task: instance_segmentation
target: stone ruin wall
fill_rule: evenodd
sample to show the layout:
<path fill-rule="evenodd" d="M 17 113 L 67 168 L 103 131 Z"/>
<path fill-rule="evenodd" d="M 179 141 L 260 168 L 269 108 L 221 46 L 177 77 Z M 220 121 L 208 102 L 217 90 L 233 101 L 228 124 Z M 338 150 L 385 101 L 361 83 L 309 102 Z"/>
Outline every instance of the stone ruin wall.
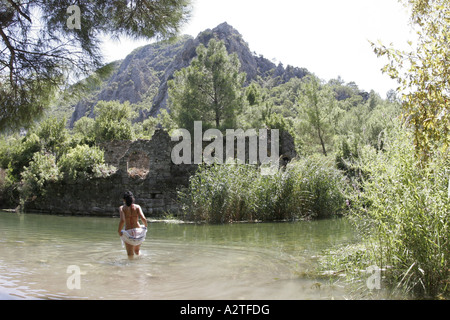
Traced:
<path fill-rule="evenodd" d="M 48 186 L 46 195 L 26 204 L 24 210 L 32 212 L 40 212 L 61 214 L 108 216 L 119 216 L 118 207 L 123 204 L 122 197 L 125 191 L 132 191 L 136 199 L 136 203 L 142 207 L 146 217 L 158 218 L 168 213 L 177 216 L 179 212 L 175 199 L 178 188 L 188 185 L 189 178 L 195 171 L 198 166 L 185 164 L 177 165 L 173 164 L 171 157 L 172 148 L 179 142 L 173 142 L 167 132 L 157 129 L 151 140 L 123 141 L 115 141 L 103 144 L 99 147 L 104 150 L 105 162 L 116 167 L 117 171 L 109 177 L 71 183 L 63 182 Z M 295 155 L 293 148 L 293 139 L 289 136 L 282 136 L 280 140 L 281 158 L 291 160 Z M 204 148 L 209 143 L 205 142 Z"/>
<path fill-rule="evenodd" d="M 177 188 L 187 185 L 189 177 L 196 167 L 190 165 L 175 166 L 171 160 L 171 154 L 172 146 L 177 142 L 172 142 L 169 135 L 164 130 L 157 130 L 151 140 L 123 141 L 115 141 L 99 145 L 105 154 L 105 162 L 116 167 L 117 171 L 109 177 L 69 183 L 57 183 L 48 187 L 46 195 L 26 204 L 25 211 L 32 212 L 42 212 L 60 214 L 109 216 L 119 216 L 118 207 L 123 204 L 122 197 L 125 191 L 132 191 L 136 199 L 136 203 L 142 207 L 146 217 L 160 217 L 167 213 L 177 215 L 178 209 L 175 202 Z"/>

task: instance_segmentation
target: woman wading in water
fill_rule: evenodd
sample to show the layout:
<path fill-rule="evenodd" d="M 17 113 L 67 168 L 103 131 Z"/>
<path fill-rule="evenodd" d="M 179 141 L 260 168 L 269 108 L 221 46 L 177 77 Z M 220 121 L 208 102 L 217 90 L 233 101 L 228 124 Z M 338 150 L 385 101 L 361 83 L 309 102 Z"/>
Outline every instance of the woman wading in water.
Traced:
<path fill-rule="evenodd" d="M 118 232 L 122 240 L 125 244 L 128 256 L 130 258 L 140 254 L 140 247 L 145 238 L 148 224 L 146 219 L 140 206 L 134 203 L 134 195 L 129 191 L 124 194 L 123 199 L 126 204 L 119 208 L 120 216 L 120 221 L 118 229 Z M 144 225 L 139 225 L 139 218 Z"/>

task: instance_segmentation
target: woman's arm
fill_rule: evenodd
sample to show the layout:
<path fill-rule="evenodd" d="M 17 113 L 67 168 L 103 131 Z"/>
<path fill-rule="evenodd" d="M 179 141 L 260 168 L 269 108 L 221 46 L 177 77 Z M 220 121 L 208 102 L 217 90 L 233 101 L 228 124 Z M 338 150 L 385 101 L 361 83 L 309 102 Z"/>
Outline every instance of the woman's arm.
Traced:
<path fill-rule="evenodd" d="M 122 230 L 124 226 L 125 222 L 125 217 L 122 209 L 122 205 L 119 209 L 120 216 L 120 220 L 118 230 L 119 235 L 121 236 L 122 234 Z"/>
<path fill-rule="evenodd" d="M 148 224 L 145 216 L 143 212 L 141 207 L 139 205 L 139 214 L 141 219 L 145 226 L 146 227 L 148 227 Z"/>

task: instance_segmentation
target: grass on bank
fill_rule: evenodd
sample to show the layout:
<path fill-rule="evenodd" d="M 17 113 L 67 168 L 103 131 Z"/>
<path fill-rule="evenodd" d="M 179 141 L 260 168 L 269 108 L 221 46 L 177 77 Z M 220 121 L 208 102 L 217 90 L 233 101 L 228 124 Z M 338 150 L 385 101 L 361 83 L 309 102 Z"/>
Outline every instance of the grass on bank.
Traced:
<path fill-rule="evenodd" d="M 450 159 L 447 154 L 437 152 L 431 156 L 430 161 L 425 164 L 418 162 L 410 134 L 404 130 L 398 129 L 391 133 L 385 149 L 380 152 L 368 147 L 362 149 L 358 160 L 354 165 L 361 174 L 359 188 L 353 193 L 351 210 L 347 216 L 358 230 L 361 240 L 359 244 L 331 250 L 325 254 L 322 266 L 324 270 L 333 270 L 336 274 L 345 275 L 350 282 L 361 284 L 361 277 L 368 278 L 364 272 L 371 266 L 377 266 L 381 271 L 381 287 L 390 291 L 393 296 L 402 296 L 427 299 L 448 298 L 450 291 L 450 194 L 449 187 Z M 359 288 L 367 289 L 364 282 Z"/>

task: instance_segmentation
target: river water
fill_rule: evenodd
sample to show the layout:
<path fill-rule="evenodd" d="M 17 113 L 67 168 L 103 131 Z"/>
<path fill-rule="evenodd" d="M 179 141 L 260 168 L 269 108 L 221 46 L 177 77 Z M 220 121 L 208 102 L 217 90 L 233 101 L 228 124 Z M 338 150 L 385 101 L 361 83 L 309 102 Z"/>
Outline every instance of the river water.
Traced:
<path fill-rule="evenodd" d="M 0 211 L 0 299 L 163 299 L 167 300 L 190 299 L 344 299 L 348 293 L 345 287 L 335 285 L 314 275 L 318 256 L 323 250 L 354 241 L 353 229 L 345 219 L 275 223 L 242 223 L 223 225 L 206 225 L 167 223 L 150 223 L 147 238 L 141 248 L 141 256 L 132 260 L 128 259 L 117 232 L 119 218 L 78 217 L 12 213 Z"/>

